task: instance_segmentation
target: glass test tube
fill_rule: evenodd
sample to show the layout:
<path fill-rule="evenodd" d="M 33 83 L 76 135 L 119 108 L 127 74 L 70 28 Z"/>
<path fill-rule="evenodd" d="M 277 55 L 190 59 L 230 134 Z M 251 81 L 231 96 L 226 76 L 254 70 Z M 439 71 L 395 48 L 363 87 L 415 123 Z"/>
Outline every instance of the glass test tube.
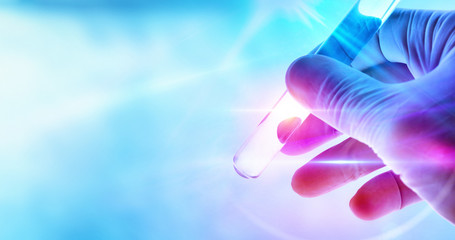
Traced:
<path fill-rule="evenodd" d="M 311 113 L 305 109 L 296 101 L 286 91 L 275 105 L 271 112 L 267 114 L 258 126 L 255 131 L 246 141 L 237 152 L 234 157 L 234 168 L 242 177 L 249 178 L 256 178 L 262 173 L 293 133 L 307 117 Z M 397 6 L 399 0 L 359 0 L 343 20 L 334 31 L 315 53 L 333 58 L 348 65 L 350 65 L 360 51 L 380 28 Z M 295 124 L 293 130 L 286 135 L 286 139 L 278 139 L 277 134 L 277 130 L 281 121 L 295 116 Z M 337 138 L 347 138 L 347 136 L 341 136 Z"/>

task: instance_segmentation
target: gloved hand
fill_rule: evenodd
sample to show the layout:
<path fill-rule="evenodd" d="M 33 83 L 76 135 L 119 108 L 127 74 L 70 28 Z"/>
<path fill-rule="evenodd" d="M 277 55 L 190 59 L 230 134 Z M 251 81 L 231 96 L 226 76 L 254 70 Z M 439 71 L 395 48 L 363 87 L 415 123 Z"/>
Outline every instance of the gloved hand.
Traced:
<path fill-rule="evenodd" d="M 307 145 L 314 145 L 343 133 L 350 135 L 350 139 L 322 153 L 295 173 L 292 183 L 293 189 L 302 196 L 312 197 L 320 195 L 371 172 L 385 165 L 390 167 L 392 171 L 384 173 L 374 178 L 362 186 L 350 202 L 350 207 L 357 216 L 364 219 L 374 219 L 404 207 L 421 199 L 425 200 L 441 215 L 455 224 L 455 12 L 403 10 L 397 10 L 355 60 L 352 68 L 325 56 L 309 55 L 298 59 L 290 66 L 286 78 L 286 83 L 289 91 L 300 103 L 309 108 L 314 116 L 307 119 L 298 132 L 283 148 L 283 152 L 290 154 L 301 154 L 308 150 Z M 327 160 L 342 161 L 347 164 L 324 164 Z"/>

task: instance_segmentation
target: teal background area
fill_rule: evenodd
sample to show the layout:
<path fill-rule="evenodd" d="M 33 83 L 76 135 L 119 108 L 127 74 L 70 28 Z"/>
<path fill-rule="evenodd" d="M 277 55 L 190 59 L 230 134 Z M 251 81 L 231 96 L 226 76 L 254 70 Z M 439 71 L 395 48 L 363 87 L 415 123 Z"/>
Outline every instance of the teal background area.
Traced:
<path fill-rule="evenodd" d="M 227 0 L 223 1 L 189 0 L 152 1 L 138 0 L 3 0 L 0 7 L 0 239 L 427 239 L 455 239 L 455 228 L 435 213 L 423 202 L 378 220 L 369 222 L 356 219 L 349 209 L 348 202 L 367 177 L 319 198 L 303 199 L 293 192 L 290 185 L 291 175 L 305 159 L 281 157 L 257 180 L 246 180 L 236 174 L 232 166 L 232 155 L 264 115 L 263 109 L 270 108 L 285 89 L 284 75 L 288 65 L 295 59 L 308 52 L 329 35 L 353 4 L 354 0 Z M 402 0 L 399 7 L 455 10 L 455 2 L 443 0 Z"/>

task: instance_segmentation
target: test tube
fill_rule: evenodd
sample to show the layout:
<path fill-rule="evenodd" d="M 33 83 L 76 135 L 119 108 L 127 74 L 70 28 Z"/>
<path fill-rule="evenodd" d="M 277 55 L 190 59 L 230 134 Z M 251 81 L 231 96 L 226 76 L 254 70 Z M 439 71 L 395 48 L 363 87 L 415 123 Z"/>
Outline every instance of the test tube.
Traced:
<path fill-rule="evenodd" d="M 257 178 L 264 171 L 271 161 L 278 153 L 293 133 L 308 116 L 310 112 L 304 108 L 286 91 L 278 101 L 273 108 L 258 125 L 254 132 L 246 141 L 237 152 L 234 157 L 234 168 L 240 176 L 247 178 Z M 333 32 L 315 53 L 333 58 L 345 64 L 350 65 L 359 52 L 376 33 L 394 10 L 400 0 L 358 0 L 347 15 Z M 282 120 L 293 118 L 292 123 L 293 129 L 291 128 L 284 138 L 278 139 L 277 134 L 277 129 Z M 347 138 L 347 135 L 342 135 L 337 138 Z"/>

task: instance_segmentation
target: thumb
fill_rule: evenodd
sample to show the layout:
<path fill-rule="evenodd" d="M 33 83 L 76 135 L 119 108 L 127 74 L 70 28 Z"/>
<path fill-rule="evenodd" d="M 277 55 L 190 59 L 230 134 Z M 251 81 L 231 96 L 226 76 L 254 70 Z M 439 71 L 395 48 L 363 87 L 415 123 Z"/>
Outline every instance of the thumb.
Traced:
<path fill-rule="evenodd" d="M 397 109 L 397 95 L 394 88 L 344 64 L 330 58 L 318 55 L 309 55 L 298 59 L 289 67 L 286 77 L 286 81 L 287 87 L 292 96 L 305 106 L 316 116 L 336 129 L 371 146 L 376 141 L 378 137 L 388 126 L 387 122 Z"/>

